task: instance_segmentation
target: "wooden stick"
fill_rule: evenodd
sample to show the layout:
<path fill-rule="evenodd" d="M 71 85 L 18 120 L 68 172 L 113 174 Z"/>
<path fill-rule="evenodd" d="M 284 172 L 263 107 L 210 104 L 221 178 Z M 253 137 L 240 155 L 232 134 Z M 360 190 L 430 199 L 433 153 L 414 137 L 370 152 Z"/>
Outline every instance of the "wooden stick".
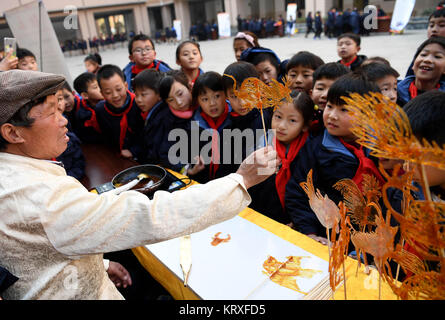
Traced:
<path fill-rule="evenodd" d="M 346 301 L 347 299 L 347 295 L 346 290 L 347 292 L 346 284 L 346 280 L 345 265 L 345 259 L 343 262 L 343 274 L 344 290 L 344 296 Z"/>
<path fill-rule="evenodd" d="M 263 109 L 264 108 L 260 107 L 260 112 L 262 121 L 264 136 L 265 142 L 265 146 L 268 147 L 267 135 L 266 134 L 265 123 L 263 113 Z"/>

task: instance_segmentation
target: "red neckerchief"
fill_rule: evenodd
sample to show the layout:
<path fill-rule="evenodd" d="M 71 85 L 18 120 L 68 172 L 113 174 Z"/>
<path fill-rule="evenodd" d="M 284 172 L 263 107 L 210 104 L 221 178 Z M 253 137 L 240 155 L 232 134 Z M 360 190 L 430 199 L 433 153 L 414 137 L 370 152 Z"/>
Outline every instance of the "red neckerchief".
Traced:
<path fill-rule="evenodd" d="M 141 116 L 143 119 L 145 121 L 148 115 L 149 111 L 145 112 L 141 112 Z"/>
<path fill-rule="evenodd" d="M 354 59 L 353 59 L 349 62 L 345 63 L 347 62 L 343 62 L 343 60 L 340 61 L 340 63 L 349 68 L 358 58 L 357 54 Z"/>
<path fill-rule="evenodd" d="M 201 73 L 199 69 L 198 70 L 197 76 L 191 81 L 191 87 L 193 87 L 195 82 L 200 75 Z"/>
<path fill-rule="evenodd" d="M 234 118 L 238 117 L 242 116 L 241 115 L 234 111 L 232 111 L 231 113 L 230 111 L 230 116 L 234 117 Z"/>
<path fill-rule="evenodd" d="M 220 158 L 218 142 L 218 129 L 223 123 L 226 119 L 228 115 L 228 104 L 226 103 L 224 112 L 215 120 L 206 114 L 201 110 L 201 115 L 205 121 L 206 120 L 209 125 L 213 130 L 212 135 L 212 158 L 210 164 L 210 179 L 214 179 L 217 171 L 219 167 L 219 162 Z"/>
<path fill-rule="evenodd" d="M 409 92 L 412 99 L 413 99 L 418 96 L 418 89 L 415 85 L 415 81 L 411 82 L 411 83 L 409 87 Z M 438 83 L 436 87 L 436 89 L 440 89 L 440 84 Z"/>
<path fill-rule="evenodd" d="M 157 71 L 159 67 L 159 61 L 156 67 L 155 66 L 153 61 L 149 66 L 140 68 L 136 64 L 131 67 L 132 74 L 134 74 L 136 75 L 143 71 L 148 69 L 155 68 Z"/>
<path fill-rule="evenodd" d="M 91 118 L 85 121 L 84 124 L 85 127 L 92 127 L 99 133 L 101 133 L 101 130 L 97 121 L 95 110 L 89 106 L 88 105 L 84 99 L 79 100 L 81 101 L 82 105 L 85 109 L 90 111 L 92 115 L 91 114 Z"/>
<path fill-rule="evenodd" d="M 106 103 L 104 105 L 105 109 L 110 115 L 118 117 L 121 117 L 120 124 L 120 137 L 119 142 L 120 150 L 122 150 L 126 134 L 128 127 L 127 115 L 132 108 L 134 99 L 135 99 L 135 95 L 131 92 L 127 90 L 127 93 L 130 94 L 130 102 L 128 108 L 122 113 L 117 114 L 108 109 Z"/>
<path fill-rule="evenodd" d="M 286 154 L 286 146 L 277 140 L 275 145 L 277 153 L 282 162 L 282 165 L 276 176 L 275 183 L 282 207 L 285 208 L 285 202 L 284 204 L 285 197 L 285 193 L 286 185 L 290 178 L 291 174 L 290 165 L 306 142 L 309 135 L 308 131 L 302 133 L 295 139 L 291 143 L 287 155 Z"/>
<path fill-rule="evenodd" d="M 369 174 L 374 176 L 378 181 L 381 188 L 385 182 L 385 181 L 378 170 L 373 161 L 366 156 L 363 150 L 363 145 L 358 148 L 352 145 L 347 143 L 341 138 L 339 138 L 340 142 L 359 159 L 359 166 L 354 177 L 352 179 L 363 193 L 362 186 L 363 178 L 363 174 Z"/>

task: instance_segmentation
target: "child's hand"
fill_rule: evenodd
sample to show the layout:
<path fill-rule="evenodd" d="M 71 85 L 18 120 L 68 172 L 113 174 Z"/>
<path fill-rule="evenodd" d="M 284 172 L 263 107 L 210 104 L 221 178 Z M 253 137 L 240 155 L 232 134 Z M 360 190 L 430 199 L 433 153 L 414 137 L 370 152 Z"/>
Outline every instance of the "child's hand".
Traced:
<path fill-rule="evenodd" d="M 133 156 L 131 152 L 127 149 L 123 149 L 122 151 L 121 149 L 121 156 L 125 158 L 132 158 Z"/>
<path fill-rule="evenodd" d="M 117 288 L 121 287 L 125 288 L 132 285 L 132 281 L 131 277 L 129 273 L 120 263 L 116 262 L 110 261 L 107 273 L 110 279 L 115 285 Z"/>
<path fill-rule="evenodd" d="M 197 156 L 193 159 L 197 161 L 197 162 L 192 168 L 187 170 L 186 173 L 187 176 L 191 175 L 195 175 L 203 170 L 204 170 L 205 167 L 204 162 L 201 156 Z"/>
<path fill-rule="evenodd" d="M 0 62 L 0 71 L 7 71 L 12 69 L 16 69 L 18 64 L 18 58 L 16 57 L 12 59 L 11 60 L 12 50 L 9 52 L 8 52 L 4 59 Z"/>

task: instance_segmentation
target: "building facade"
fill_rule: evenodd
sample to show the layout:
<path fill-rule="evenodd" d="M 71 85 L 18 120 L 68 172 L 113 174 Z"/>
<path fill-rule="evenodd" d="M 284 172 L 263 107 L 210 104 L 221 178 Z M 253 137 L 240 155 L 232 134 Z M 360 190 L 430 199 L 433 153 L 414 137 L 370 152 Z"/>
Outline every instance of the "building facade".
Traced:
<path fill-rule="evenodd" d="M 224 11 L 230 15 L 232 29 L 235 33 L 237 26 L 237 17 L 248 18 L 248 17 L 259 18 L 266 17 L 277 18 L 281 15 L 286 18 L 287 3 L 296 3 L 304 18 L 306 11 L 320 11 L 324 16 L 331 7 L 343 9 L 356 7 L 362 9 L 366 4 L 380 5 L 383 10 L 390 14 L 394 8 L 395 0 L 263 0 L 43 0 L 44 5 L 48 12 L 60 42 L 77 39 L 92 39 L 96 37 L 105 37 L 118 34 L 128 35 L 141 32 L 154 37 L 157 31 L 162 31 L 173 26 L 174 19 L 181 21 L 181 32 L 184 38 L 188 38 L 191 25 L 203 22 L 217 21 L 217 14 Z M 36 0 L 1 0 L 0 5 L 0 37 L 12 36 L 4 17 L 4 12 Z M 438 0 L 423 0 L 416 2 L 415 15 L 421 15 L 425 10 L 433 8 L 437 5 Z M 69 29 L 64 28 L 64 21 L 68 15 L 76 15 L 79 28 Z"/>

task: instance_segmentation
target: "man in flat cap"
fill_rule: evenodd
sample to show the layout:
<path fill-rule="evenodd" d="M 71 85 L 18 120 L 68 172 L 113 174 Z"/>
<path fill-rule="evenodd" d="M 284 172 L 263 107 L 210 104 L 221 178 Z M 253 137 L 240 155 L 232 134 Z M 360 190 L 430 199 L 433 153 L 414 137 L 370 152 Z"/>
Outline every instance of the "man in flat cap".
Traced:
<path fill-rule="evenodd" d="M 116 195 L 107 192 L 99 195 L 88 192 L 79 181 L 66 175 L 65 169 L 48 160 L 61 154 L 67 146 L 66 126 L 67 122 L 60 111 L 54 94 L 65 80 L 62 76 L 32 71 L 13 70 L 0 73 L 0 260 L 3 266 L 20 279 L 3 293 L 5 299 L 119 299 L 123 298 L 106 274 L 102 260 L 102 253 L 126 249 L 166 240 L 199 231 L 211 225 L 234 217 L 250 203 L 248 188 L 266 179 L 265 171 L 272 175 L 278 163 L 275 152 L 270 148 L 257 150 L 241 164 L 237 172 L 202 185 L 196 185 L 174 193 L 156 192 L 152 200 L 137 191 L 129 191 Z"/>

